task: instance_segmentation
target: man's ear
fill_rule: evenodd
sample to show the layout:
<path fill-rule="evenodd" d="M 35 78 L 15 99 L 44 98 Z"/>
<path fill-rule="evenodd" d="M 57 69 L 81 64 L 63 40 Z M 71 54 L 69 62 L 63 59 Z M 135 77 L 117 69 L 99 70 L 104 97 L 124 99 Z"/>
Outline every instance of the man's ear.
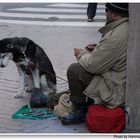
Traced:
<path fill-rule="evenodd" d="M 116 19 L 119 15 L 117 15 L 119 14 L 113 11 L 111 11 L 112 17 Z"/>

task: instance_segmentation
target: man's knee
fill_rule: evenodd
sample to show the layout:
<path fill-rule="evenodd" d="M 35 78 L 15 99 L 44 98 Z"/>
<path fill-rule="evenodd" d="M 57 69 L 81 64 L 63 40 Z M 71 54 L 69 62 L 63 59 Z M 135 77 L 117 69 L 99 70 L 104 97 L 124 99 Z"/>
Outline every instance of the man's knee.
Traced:
<path fill-rule="evenodd" d="M 67 70 L 67 77 L 77 75 L 82 68 L 83 70 L 83 68 L 80 64 L 76 63 L 74 63 L 70 65 Z"/>

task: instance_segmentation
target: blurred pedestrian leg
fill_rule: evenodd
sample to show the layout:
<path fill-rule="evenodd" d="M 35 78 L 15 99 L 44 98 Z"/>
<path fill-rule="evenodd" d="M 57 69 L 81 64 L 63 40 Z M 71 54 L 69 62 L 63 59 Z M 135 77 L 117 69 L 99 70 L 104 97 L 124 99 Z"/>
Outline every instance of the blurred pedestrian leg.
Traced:
<path fill-rule="evenodd" d="M 88 22 L 92 22 L 93 21 L 96 14 L 97 4 L 98 3 L 88 3 L 87 14 L 88 19 L 87 20 Z"/>

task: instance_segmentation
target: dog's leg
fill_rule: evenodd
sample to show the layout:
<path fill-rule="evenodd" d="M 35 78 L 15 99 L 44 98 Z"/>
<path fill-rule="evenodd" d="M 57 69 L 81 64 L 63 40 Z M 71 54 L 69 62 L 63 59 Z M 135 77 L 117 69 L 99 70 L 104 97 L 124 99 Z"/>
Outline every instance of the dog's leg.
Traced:
<path fill-rule="evenodd" d="M 47 82 L 46 77 L 47 76 L 43 75 L 40 77 L 41 89 L 42 89 L 44 94 L 48 96 L 49 93 L 48 86 Z"/>
<path fill-rule="evenodd" d="M 36 88 L 40 88 L 40 82 L 39 69 L 37 68 L 33 69 L 35 70 L 31 70 L 33 78 L 34 85 Z"/>
<path fill-rule="evenodd" d="M 20 79 L 20 87 L 18 93 L 15 97 L 16 98 L 22 98 L 23 96 L 25 85 L 25 71 L 21 68 L 23 67 L 18 66 L 18 68 Z"/>
<path fill-rule="evenodd" d="M 32 75 L 25 75 L 25 85 L 26 83 L 25 88 L 25 92 L 31 92 L 34 86 Z"/>
<path fill-rule="evenodd" d="M 47 80 L 45 75 L 42 75 L 40 79 L 41 87 L 45 95 L 49 95 L 51 93 L 55 93 L 56 91 L 56 86 L 54 86 L 51 82 L 47 81 Z"/>

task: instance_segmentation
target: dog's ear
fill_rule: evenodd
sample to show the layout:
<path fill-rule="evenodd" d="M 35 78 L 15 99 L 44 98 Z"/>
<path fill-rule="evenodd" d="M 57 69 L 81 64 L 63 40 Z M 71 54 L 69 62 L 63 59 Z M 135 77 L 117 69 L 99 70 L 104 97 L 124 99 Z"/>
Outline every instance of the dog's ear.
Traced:
<path fill-rule="evenodd" d="M 5 38 L 1 40 L 0 41 L 0 48 L 1 46 L 5 47 L 9 44 L 12 44 L 12 42 L 11 38 Z"/>
<path fill-rule="evenodd" d="M 11 51 L 11 45 L 12 43 L 11 38 L 5 38 L 1 40 L 0 41 L 0 52 L 7 52 Z"/>

